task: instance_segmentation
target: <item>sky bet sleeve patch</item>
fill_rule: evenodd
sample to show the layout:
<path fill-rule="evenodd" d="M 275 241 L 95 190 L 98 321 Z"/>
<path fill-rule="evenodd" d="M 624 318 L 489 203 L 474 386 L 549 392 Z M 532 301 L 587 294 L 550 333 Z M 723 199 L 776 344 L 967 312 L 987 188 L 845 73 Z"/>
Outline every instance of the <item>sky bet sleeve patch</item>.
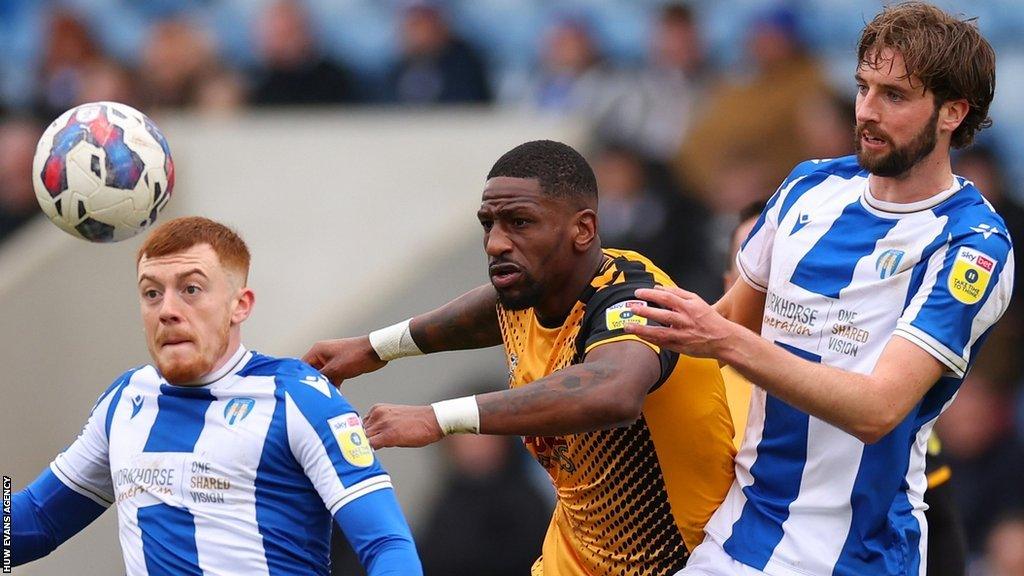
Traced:
<path fill-rule="evenodd" d="M 605 322 L 607 330 L 611 331 L 623 329 L 626 324 L 647 325 L 647 319 L 643 317 L 635 315 L 628 307 L 629 303 L 645 306 L 647 302 L 640 300 L 630 300 L 617 303 L 606 309 L 605 314 Z"/>
<path fill-rule="evenodd" d="M 956 300 L 965 304 L 973 304 L 978 302 L 984 294 L 996 264 L 996 260 L 974 249 L 967 247 L 960 247 L 948 278 L 948 288 L 951 294 Z"/>
<path fill-rule="evenodd" d="M 335 417 L 328 420 L 328 424 L 341 450 L 344 459 L 355 467 L 369 467 L 374 461 L 374 456 L 358 415 L 354 413 L 347 413 Z"/>

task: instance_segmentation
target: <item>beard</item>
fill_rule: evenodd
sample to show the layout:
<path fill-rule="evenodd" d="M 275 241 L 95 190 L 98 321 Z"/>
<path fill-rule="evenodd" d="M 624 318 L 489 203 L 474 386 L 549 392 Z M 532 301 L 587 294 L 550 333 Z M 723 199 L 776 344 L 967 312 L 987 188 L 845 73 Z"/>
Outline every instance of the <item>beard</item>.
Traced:
<path fill-rule="evenodd" d="M 200 354 L 197 354 L 189 358 L 181 361 L 172 361 L 166 362 L 157 361 L 157 367 L 169 384 L 180 385 L 196 382 L 203 376 L 212 371 L 214 361 Z"/>
<path fill-rule="evenodd" d="M 858 123 L 855 130 L 855 145 L 858 161 L 860 166 L 876 176 L 893 178 L 902 176 L 933 151 L 937 143 L 937 134 L 938 110 L 937 106 L 929 121 L 922 129 L 909 143 L 903 146 L 896 146 L 888 135 L 878 129 L 868 130 L 868 124 Z M 872 157 L 862 149 L 861 136 L 865 131 L 883 139 L 893 148 L 890 152 Z"/>
<path fill-rule="evenodd" d="M 511 311 L 525 310 L 536 306 L 540 299 L 542 292 L 542 285 L 535 280 L 524 271 L 522 271 L 523 277 L 519 286 L 502 289 L 497 289 L 498 299 L 502 307 Z"/>
<path fill-rule="evenodd" d="M 230 326 L 226 325 L 212 342 L 215 349 L 210 349 L 201 342 L 193 341 L 195 349 L 186 355 L 174 355 L 168 358 L 155 353 L 152 354 L 158 370 L 168 383 L 176 385 L 185 385 L 197 382 L 204 376 L 213 371 L 216 363 L 226 352 L 229 341 L 229 334 Z"/>

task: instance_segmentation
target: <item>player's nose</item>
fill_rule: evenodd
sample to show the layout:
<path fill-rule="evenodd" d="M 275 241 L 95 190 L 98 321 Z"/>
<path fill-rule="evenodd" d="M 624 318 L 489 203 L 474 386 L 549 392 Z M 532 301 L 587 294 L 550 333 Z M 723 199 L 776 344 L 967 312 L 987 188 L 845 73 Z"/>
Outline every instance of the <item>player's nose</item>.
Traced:
<path fill-rule="evenodd" d="M 164 323 L 173 323 L 181 320 L 181 311 L 182 303 L 176 294 L 170 293 L 165 295 L 161 302 L 159 313 L 160 321 Z"/>
<path fill-rule="evenodd" d="M 511 243 L 507 234 L 506 235 L 500 226 L 494 225 L 485 238 L 485 251 L 488 256 L 497 257 L 507 253 L 511 250 Z"/>
<path fill-rule="evenodd" d="M 855 117 L 858 124 L 870 122 L 878 123 L 879 119 L 877 96 L 874 92 L 869 91 L 868 93 L 860 97 L 855 107 Z"/>

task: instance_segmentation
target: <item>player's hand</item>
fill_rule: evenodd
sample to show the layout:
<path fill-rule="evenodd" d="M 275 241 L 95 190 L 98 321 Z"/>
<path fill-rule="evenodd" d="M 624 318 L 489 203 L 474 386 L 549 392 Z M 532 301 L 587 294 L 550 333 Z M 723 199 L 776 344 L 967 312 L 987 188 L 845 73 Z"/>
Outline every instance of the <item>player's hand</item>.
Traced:
<path fill-rule="evenodd" d="M 368 336 L 321 341 L 316 343 L 307 351 L 302 360 L 317 369 L 329 379 L 335 386 L 340 386 L 344 380 L 377 370 L 385 366 L 388 362 L 382 361 L 370 344 Z"/>
<path fill-rule="evenodd" d="M 694 357 L 717 358 L 736 326 L 717 312 L 707 303 L 697 295 L 679 288 L 658 286 L 654 289 L 638 289 L 635 293 L 636 297 L 659 306 L 629 305 L 635 315 L 647 318 L 662 326 L 632 324 L 626 323 L 624 330 L 658 346 Z"/>
<path fill-rule="evenodd" d="M 373 449 L 388 447 L 422 447 L 440 440 L 444 436 L 431 406 L 414 406 L 382 404 L 372 406 L 364 418 L 364 428 Z"/>

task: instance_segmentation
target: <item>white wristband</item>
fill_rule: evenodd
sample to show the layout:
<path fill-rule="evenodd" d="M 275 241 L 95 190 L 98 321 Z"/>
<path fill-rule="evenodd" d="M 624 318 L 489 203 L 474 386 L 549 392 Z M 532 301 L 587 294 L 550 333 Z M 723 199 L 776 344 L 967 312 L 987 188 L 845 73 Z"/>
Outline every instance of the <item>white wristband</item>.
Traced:
<path fill-rule="evenodd" d="M 479 434 L 480 421 L 478 405 L 475 396 L 468 396 L 434 403 L 431 405 L 444 436 L 457 433 L 468 433 Z"/>
<path fill-rule="evenodd" d="M 368 336 L 372 347 L 383 361 L 390 361 L 394 359 L 410 356 L 422 355 L 423 353 L 416 344 L 411 335 L 410 328 L 411 318 L 394 325 L 371 332 Z"/>

